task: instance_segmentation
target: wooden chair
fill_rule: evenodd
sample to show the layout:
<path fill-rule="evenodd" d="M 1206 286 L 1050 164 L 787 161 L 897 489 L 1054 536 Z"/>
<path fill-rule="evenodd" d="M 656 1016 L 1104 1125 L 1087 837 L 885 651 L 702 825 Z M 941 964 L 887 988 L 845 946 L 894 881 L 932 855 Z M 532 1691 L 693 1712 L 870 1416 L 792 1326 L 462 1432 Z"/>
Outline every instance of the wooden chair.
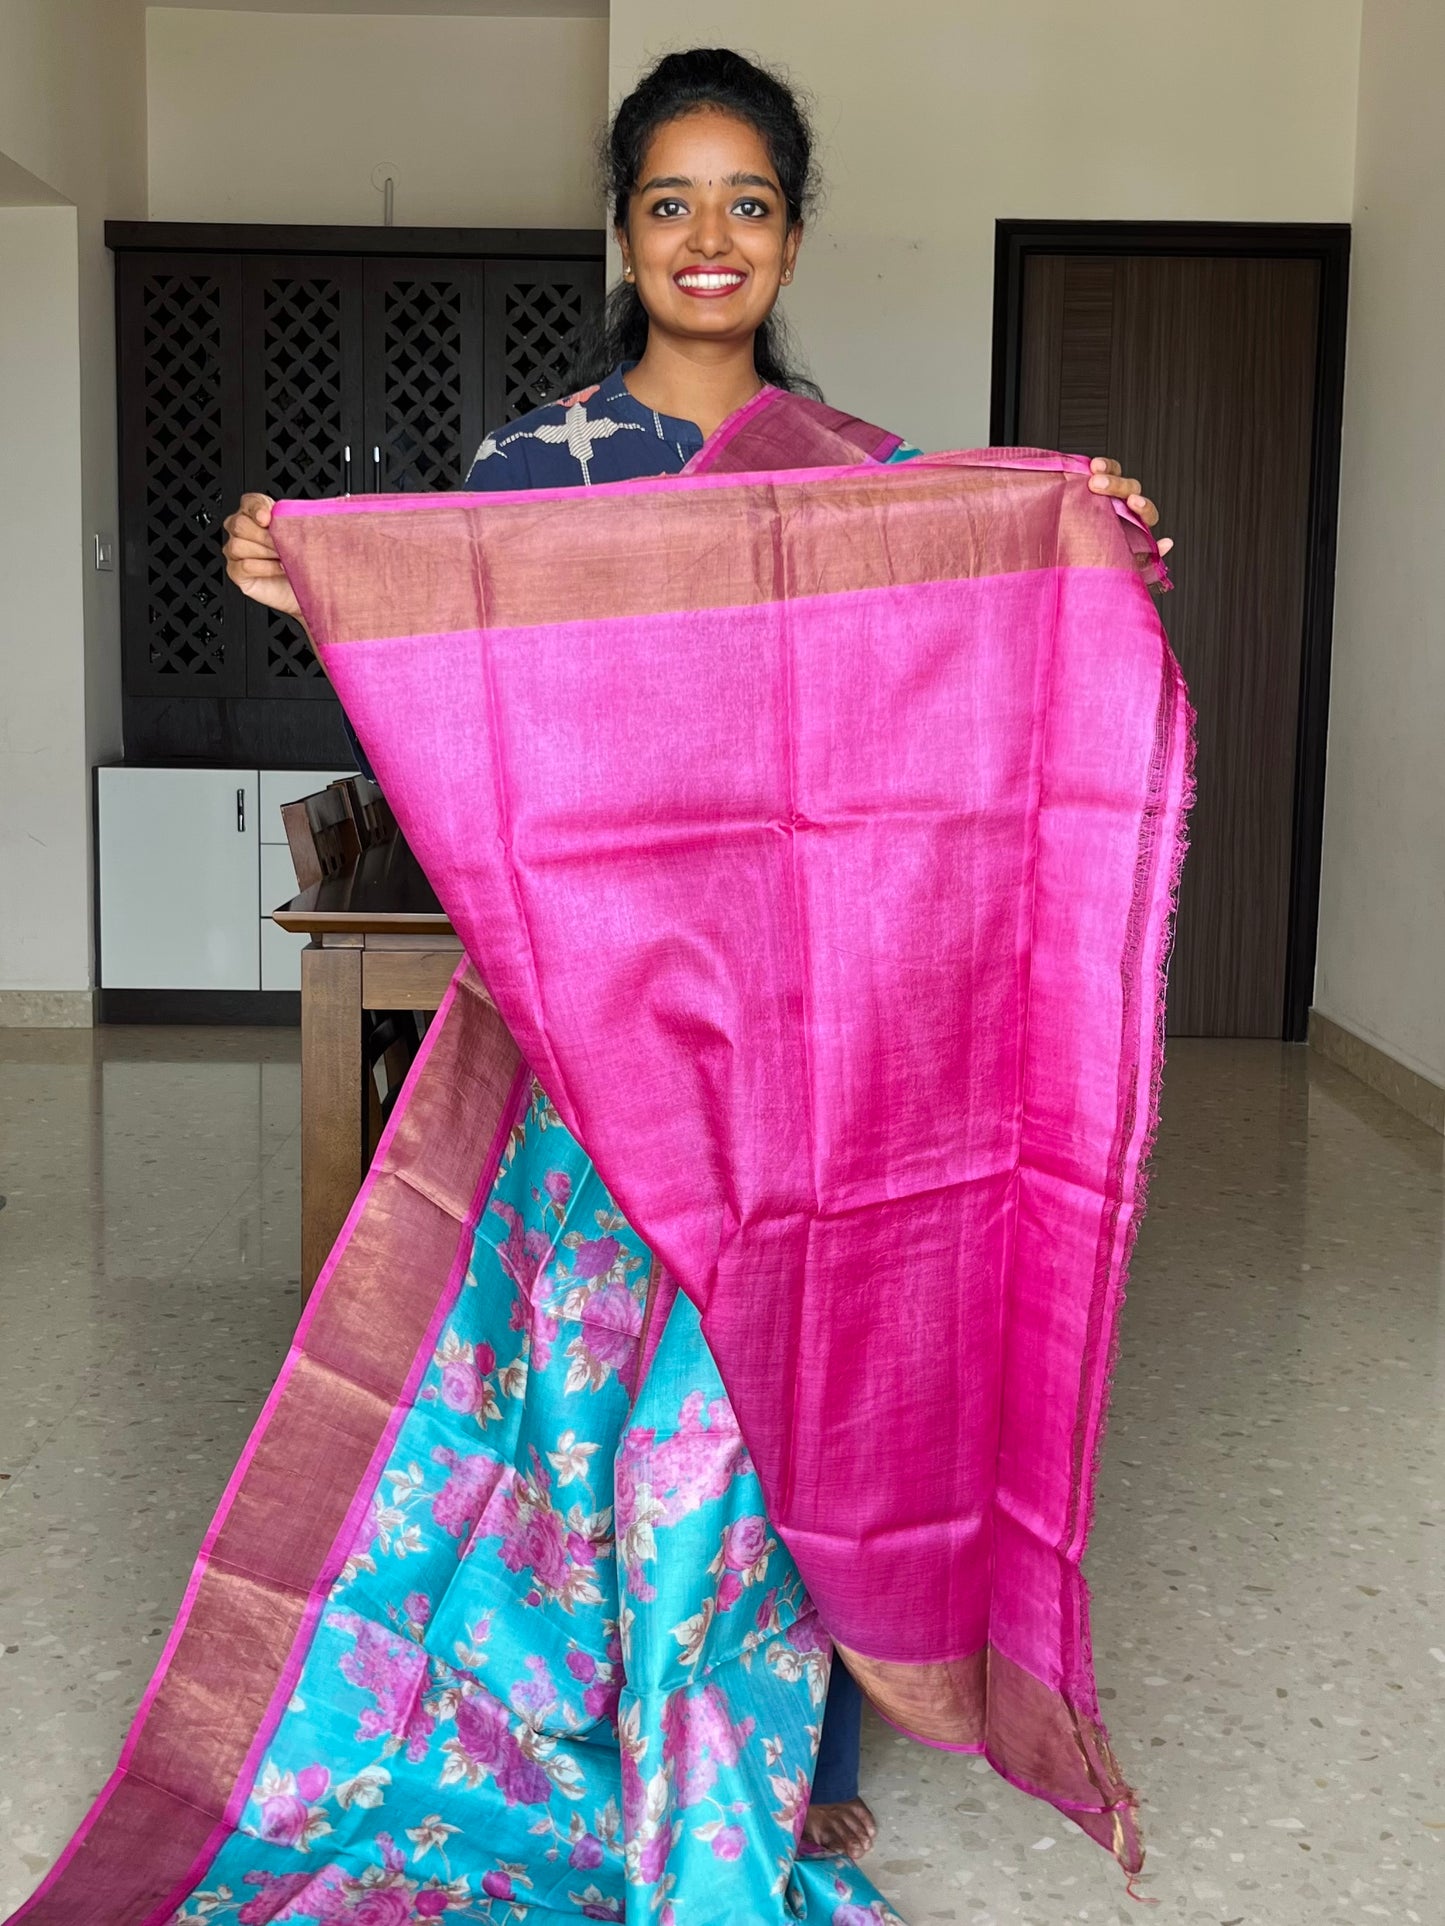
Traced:
<path fill-rule="evenodd" d="M 307 889 L 324 879 L 343 873 L 355 860 L 365 845 L 357 830 L 356 805 L 349 794 L 353 778 L 332 784 L 326 789 L 280 807 L 299 890 Z"/>
<path fill-rule="evenodd" d="M 359 774 L 338 785 L 344 792 L 348 808 L 361 848 L 375 847 L 393 840 L 396 834 L 395 819 L 378 785 L 370 779 Z"/>
<path fill-rule="evenodd" d="M 299 890 L 349 870 L 363 850 L 390 842 L 397 834 L 396 822 L 377 784 L 360 775 L 332 783 L 326 789 L 280 807 Z M 363 1011 L 363 1063 L 369 1156 L 374 1150 L 430 1019 L 430 1014 L 407 1011 Z"/>

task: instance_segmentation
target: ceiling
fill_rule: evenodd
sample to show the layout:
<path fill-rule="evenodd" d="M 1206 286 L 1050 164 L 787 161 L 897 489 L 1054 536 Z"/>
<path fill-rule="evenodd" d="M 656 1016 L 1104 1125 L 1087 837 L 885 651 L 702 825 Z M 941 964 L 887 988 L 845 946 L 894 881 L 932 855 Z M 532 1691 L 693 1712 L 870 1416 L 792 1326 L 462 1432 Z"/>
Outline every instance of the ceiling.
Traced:
<path fill-rule="evenodd" d="M 377 14 L 409 16 L 608 17 L 610 0 L 149 0 L 150 5 L 169 8 L 180 7 L 275 13 L 318 14 Z"/>

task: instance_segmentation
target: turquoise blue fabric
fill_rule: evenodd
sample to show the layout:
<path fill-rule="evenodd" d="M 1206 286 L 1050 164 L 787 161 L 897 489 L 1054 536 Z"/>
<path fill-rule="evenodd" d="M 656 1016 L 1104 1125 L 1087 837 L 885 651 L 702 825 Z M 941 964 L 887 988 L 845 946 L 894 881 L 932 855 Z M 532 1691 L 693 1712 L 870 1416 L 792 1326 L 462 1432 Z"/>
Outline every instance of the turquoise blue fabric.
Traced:
<path fill-rule="evenodd" d="M 550 1918 L 656 1921 L 659 1926 L 763 1926 L 795 1919 L 840 1926 L 897 1918 L 848 1861 L 795 1859 L 827 1689 L 830 1652 L 791 1559 L 770 1528 L 756 1476 L 690 1303 L 673 1303 L 639 1398 L 632 1399 L 652 1261 L 546 1096 L 534 1086 L 479 1223 L 468 1274 L 375 1492 L 370 1515 L 328 1600 L 293 1697 L 273 1736 L 239 1825 L 174 1919 L 218 1926 L 396 1926 L 442 1918 L 539 1923 Z"/>

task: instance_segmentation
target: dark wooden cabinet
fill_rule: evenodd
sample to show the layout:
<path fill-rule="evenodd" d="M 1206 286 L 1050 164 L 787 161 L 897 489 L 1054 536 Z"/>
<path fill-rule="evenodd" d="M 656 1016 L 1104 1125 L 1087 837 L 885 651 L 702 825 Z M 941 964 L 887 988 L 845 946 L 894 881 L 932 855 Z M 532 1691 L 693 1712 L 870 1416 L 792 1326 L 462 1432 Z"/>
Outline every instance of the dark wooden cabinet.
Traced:
<path fill-rule="evenodd" d="M 443 490 L 459 486 L 486 431 L 556 392 L 581 330 L 603 296 L 602 234 L 515 231 L 247 229 L 112 223 L 106 235 L 116 254 L 125 729 L 128 755 L 226 757 L 262 764 L 333 760 L 342 745 L 335 700 L 299 627 L 239 595 L 223 573 L 221 523 L 246 487 L 288 497 Z"/>
<path fill-rule="evenodd" d="M 119 479 L 123 581 L 124 686 L 127 694 L 165 696 L 185 688 L 207 698 L 244 695 L 246 686 L 244 599 L 230 586 L 218 561 L 222 522 L 243 487 L 241 262 L 233 257 L 200 255 L 128 260 L 118 278 L 118 351 L 120 359 Z"/>
<path fill-rule="evenodd" d="M 500 344 L 499 351 L 483 360 L 483 413 L 486 427 L 508 420 L 536 404 L 528 397 L 555 391 L 565 375 L 570 346 L 593 312 L 601 294 L 597 273 L 583 264 L 560 259 L 489 261 L 484 279 L 484 333 L 486 340 Z"/>
<path fill-rule="evenodd" d="M 363 262 L 343 257 L 243 256 L 243 443 L 246 484 L 276 495 L 311 499 L 345 493 L 356 485 L 363 443 Z M 289 619 L 241 597 L 245 616 L 245 691 L 250 697 L 331 700 L 329 686 L 300 627 Z"/>
<path fill-rule="evenodd" d="M 365 267 L 365 475 L 357 487 L 388 493 L 428 491 L 458 487 L 484 434 L 483 400 L 486 335 L 483 319 L 484 263 L 417 258 L 366 262 Z"/>

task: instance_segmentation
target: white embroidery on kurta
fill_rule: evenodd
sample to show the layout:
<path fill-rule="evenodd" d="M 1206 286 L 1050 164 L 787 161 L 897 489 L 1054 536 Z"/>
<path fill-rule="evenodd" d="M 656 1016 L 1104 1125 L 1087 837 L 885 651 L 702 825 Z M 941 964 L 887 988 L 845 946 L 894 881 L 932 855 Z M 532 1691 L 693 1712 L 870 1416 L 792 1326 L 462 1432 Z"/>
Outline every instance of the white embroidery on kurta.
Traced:
<path fill-rule="evenodd" d="M 499 454 L 505 460 L 508 447 L 516 441 L 529 439 L 552 445 L 563 444 L 580 467 L 584 485 L 591 486 L 590 469 L 594 444 L 623 431 L 644 432 L 640 424 L 604 416 L 595 420 L 588 418 L 584 402 L 575 402 L 567 407 L 561 422 L 546 422 L 535 428 L 521 429 L 502 436 L 489 433 L 476 454 L 474 465 Z"/>

